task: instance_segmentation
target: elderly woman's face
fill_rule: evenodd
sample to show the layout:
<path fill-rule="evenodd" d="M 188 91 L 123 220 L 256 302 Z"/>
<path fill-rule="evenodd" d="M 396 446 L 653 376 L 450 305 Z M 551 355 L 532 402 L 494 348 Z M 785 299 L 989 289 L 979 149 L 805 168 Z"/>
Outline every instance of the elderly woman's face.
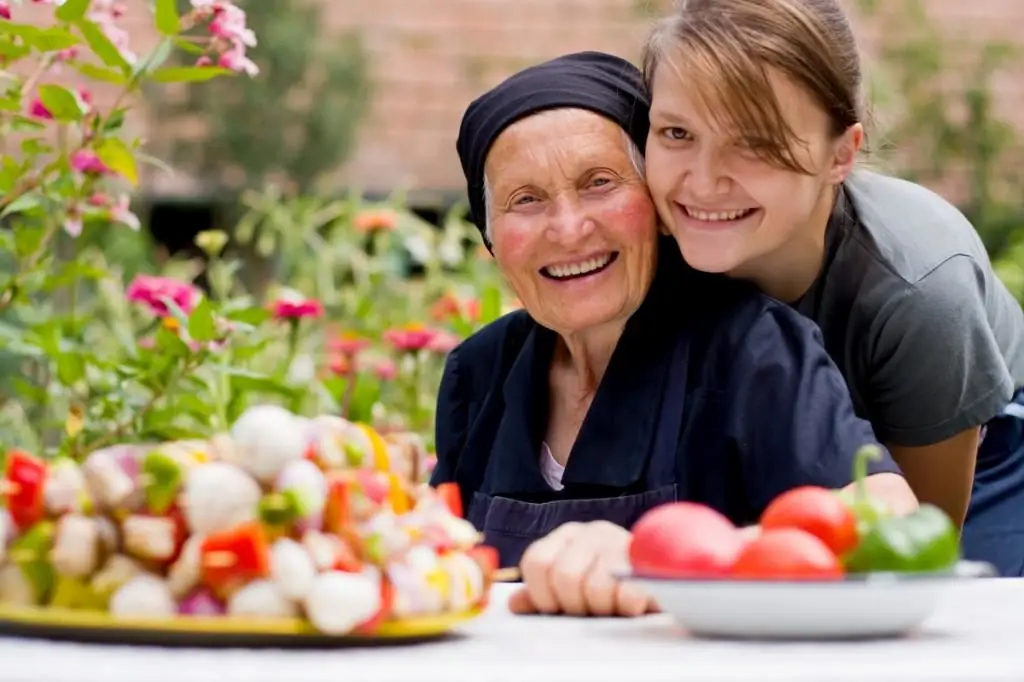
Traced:
<path fill-rule="evenodd" d="M 513 124 L 500 135 L 488 154 L 485 171 L 490 191 L 489 222 L 494 255 L 501 270 L 528 312 L 541 324 L 561 334 L 573 334 L 606 325 L 622 323 L 641 305 L 651 282 L 656 264 L 657 227 L 655 211 L 643 180 L 630 154 L 628 139 L 618 125 L 590 111 L 566 109 L 539 113 Z"/>

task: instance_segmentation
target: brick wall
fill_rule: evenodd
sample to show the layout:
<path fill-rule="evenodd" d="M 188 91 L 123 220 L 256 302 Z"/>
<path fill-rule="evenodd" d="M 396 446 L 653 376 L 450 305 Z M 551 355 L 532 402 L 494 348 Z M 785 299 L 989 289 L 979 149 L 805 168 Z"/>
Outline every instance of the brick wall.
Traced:
<path fill-rule="evenodd" d="M 366 189 L 384 191 L 400 186 L 421 190 L 458 192 L 463 182 L 453 146 L 462 110 L 474 96 L 524 65 L 571 51 L 595 48 L 635 59 L 649 21 L 639 10 L 644 0 L 323 0 L 327 4 L 326 18 L 329 29 L 357 27 L 362 31 L 372 57 L 375 97 L 354 157 L 338 174 L 339 185 L 355 180 Z M 978 38 L 1020 40 L 1024 25 L 1024 0 L 924 0 L 930 14 L 945 28 Z M 1020 68 L 998 80 L 999 108 L 1024 132 L 1024 84 Z M 153 45 L 141 7 L 134 8 L 128 19 L 142 27 L 134 32 L 140 48 Z M 192 189 L 195 185 L 181 178 L 174 182 L 151 176 L 150 187 L 158 192 Z M 870 52 L 881 27 L 857 22 L 862 44 Z M 144 121 L 136 118 L 135 125 L 144 126 Z"/>

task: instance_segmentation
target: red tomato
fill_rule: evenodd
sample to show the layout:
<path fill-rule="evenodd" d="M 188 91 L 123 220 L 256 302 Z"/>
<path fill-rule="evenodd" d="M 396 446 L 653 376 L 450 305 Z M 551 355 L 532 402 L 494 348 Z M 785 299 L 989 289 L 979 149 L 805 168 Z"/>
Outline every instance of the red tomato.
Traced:
<path fill-rule="evenodd" d="M 632 569 L 636 574 L 657 577 L 699 577 L 726 575 L 745 544 L 739 532 L 729 520 L 709 507 L 687 502 L 679 502 L 659 506 L 645 513 L 633 527 L 629 556 Z"/>
<path fill-rule="evenodd" d="M 838 557 L 819 539 L 810 533 L 794 528 L 782 528 L 771 530 L 765 530 L 758 538 L 751 541 L 737 558 L 732 570 L 732 576 L 738 578 L 768 580 L 825 580 L 840 579 L 844 573 Z"/>
<path fill-rule="evenodd" d="M 840 556 L 853 549 L 859 542 L 857 518 L 835 492 L 824 488 L 808 486 L 793 489 L 775 498 L 763 512 L 760 523 L 763 529 L 797 528 L 816 536 L 835 554 Z"/>

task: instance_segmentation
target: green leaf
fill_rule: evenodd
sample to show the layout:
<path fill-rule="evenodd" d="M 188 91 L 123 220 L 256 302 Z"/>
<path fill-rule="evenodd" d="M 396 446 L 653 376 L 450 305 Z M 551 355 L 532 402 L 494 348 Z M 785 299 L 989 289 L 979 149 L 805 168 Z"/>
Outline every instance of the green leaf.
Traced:
<path fill-rule="evenodd" d="M 8 40 L 0 40 L 0 56 L 10 61 L 15 61 L 27 56 L 31 53 L 31 48 L 25 45 L 16 44 Z M 0 21 L 0 26 L 7 22 Z"/>
<path fill-rule="evenodd" d="M 51 52 L 63 50 L 79 44 L 78 38 L 68 31 L 59 27 L 54 27 L 48 29 L 39 31 L 35 36 L 31 38 L 31 43 L 34 48 L 42 52 Z"/>
<path fill-rule="evenodd" d="M 75 63 L 74 66 L 80 73 L 92 79 L 106 82 L 118 85 L 122 85 L 126 84 L 128 80 L 122 72 L 116 70 L 87 63 Z"/>
<path fill-rule="evenodd" d="M 86 369 L 84 361 L 80 353 L 61 353 L 55 357 L 58 379 L 66 386 L 72 386 L 82 380 L 85 376 Z"/>
<path fill-rule="evenodd" d="M 206 50 L 205 46 L 198 45 L 187 40 L 175 39 L 174 42 L 175 46 L 184 52 L 198 56 L 205 54 Z"/>
<path fill-rule="evenodd" d="M 20 115 L 15 115 L 13 118 L 11 123 L 13 131 L 38 131 L 46 128 L 45 124 L 32 118 Z"/>
<path fill-rule="evenodd" d="M 183 357 L 188 356 L 191 352 L 187 344 L 175 333 L 161 326 L 157 331 L 155 335 L 156 344 L 157 348 L 169 355 L 177 357 Z"/>
<path fill-rule="evenodd" d="M 230 70 L 212 66 L 204 66 L 202 67 L 169 67 L 158 69 L 152 73 L 153 81 L 164 83 L 179 82 L 200 82 L 207 81 L 222 75 L 231 75 L 235 72 Z"/>
<path fill-rule="evenodd" d="M 96 153 L 102 162 L 112 170 L 122 176 L 134 186 L 138 184 L 138 172 L 135 158 L 124 142 L 117 138 L 107 138 L 96 148 Z"/>
<path fill-rule="evenodd" d="M 261 324 L 271 317 L 272 312 L 266 308 L 260 307 L 253 307 L 231 311 L 225 316 L 230 320 L 256 326 Z"/>
<path fill-rule="evenodd" d="M 173 36 L 178 34 L 180 30 L 180 22 L 177 10 L 177 4 L 176 0 L 156 0 L 155 13 L 155 19 L 156 27 L 163 35 Z"/>
<path fill-rule="evenodd" d="M 57 121 L 80 121 L 86 112 L 85 106 L 78 96 L 67 89 L 56 85 L 47 84 L 39 86 L 39 98 L 43 105 Z"/>
<path fill-rule="evenodd" d="M 484 288 L 482 294 L 480 320 L 482 324 L 487 324 L 497 319 L 501 314 L 501 291 L 499 287 L 492 285 Z"/>
<path fill-rule="evenodd" d="M 103 132 L 108 133 L 116 132 L 122 128 L 125 118 L 126 109 L 118 109 L 111 113 L 104 122 L 103 127 Z"/>
<path fill-rule="evenodd" d="M 76 23 L 84 38 L 94 53 L 108 66 L 120 70 L 126 74 L 130 73 L 131 66 L 125 59 L 114 45 L 105 35 L 96 23 L 83 19 Z"/>
<path fill-rule="evenodd" d="M 42 205 L 42 196 L 32 193 L 27 193 L 18 197 L 0 212 L 0 217 L 29 211 Z"/>
<path fill-rule="evenodd" d="M 233 389 L 237 391 L 246 391 L 272 393 L 292 398 L 298 391 L 271 376 L 229 366 L 217 365 L 215 369 L 227 375 L 230 379 Z"/>
<path fill-rule="evenodd" d="M 55 15 L 58 20 L 65 22 L 76 22 L 84 18 L 90 6 L 91 0 L 67 0 L 56 10 Z"/>
<path fill-rule="evenodd" d="M 188 325 L 188 330 L 189 334 L 194 340 L 202 342 L 214 340 L 216 337 L 216 325 L 210 300 L 204 297 L 189 316 Z"/>

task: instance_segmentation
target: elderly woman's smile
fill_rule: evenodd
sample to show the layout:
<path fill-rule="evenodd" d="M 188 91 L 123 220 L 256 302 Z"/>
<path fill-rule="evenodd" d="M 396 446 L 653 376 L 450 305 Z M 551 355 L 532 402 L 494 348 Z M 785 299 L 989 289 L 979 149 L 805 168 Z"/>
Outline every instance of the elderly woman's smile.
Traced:
<path fill-rule="evenodd" d="M 502 132 L 489 152 L 486 163 L 487 230 L 497 262 L 515 293 L 538 322 L 555 331 L 571 335 L 604 326 L 621 327 L 643 302 L 656 268 L 657 218 L 642 175 L 642 156 L 622 128 L 608 118 L 583 109 L 560 109 L 538 113 L 518 121 Z"/>
<path fill-rule="evenodd" d="M 618 257 L 618 252 L 613 251 L 594 255 L 581 260 L 565 261 L 544 266 L 540 271 L 543 276 L 559 281 L 570 281 L 594 276 L 606 270 Z"/>

